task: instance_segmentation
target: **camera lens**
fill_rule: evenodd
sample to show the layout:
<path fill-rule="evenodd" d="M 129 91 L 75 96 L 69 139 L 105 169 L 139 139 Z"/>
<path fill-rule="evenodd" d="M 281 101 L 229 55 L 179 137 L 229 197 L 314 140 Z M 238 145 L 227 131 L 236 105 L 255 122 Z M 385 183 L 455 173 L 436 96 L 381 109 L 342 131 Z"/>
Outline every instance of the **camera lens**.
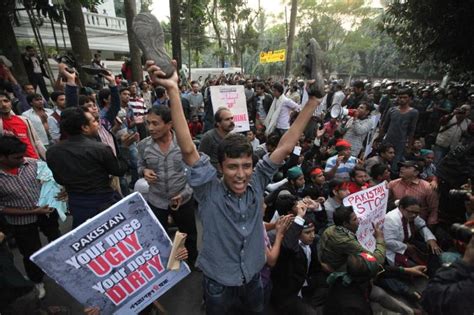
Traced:
<path fill-rule="evenodd" d="M 472 227 L 468 227 L 464 225 L 458 223 L 454 223 L 451 227 L 451 233 L 454 239 L 458 240 L 465 243 L 469 243 L 469 242 L 472 237 L 474 230 Z"/>

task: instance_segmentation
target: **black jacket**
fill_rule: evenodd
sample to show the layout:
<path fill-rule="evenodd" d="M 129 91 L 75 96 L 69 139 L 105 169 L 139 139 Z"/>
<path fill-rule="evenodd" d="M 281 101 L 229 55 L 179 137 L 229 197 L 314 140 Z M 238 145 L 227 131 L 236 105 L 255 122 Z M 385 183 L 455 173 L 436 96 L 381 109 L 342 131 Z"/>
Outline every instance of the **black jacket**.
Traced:
<path fill-rule="evenodd" d="M 255 93 L 249 100 L 248 105 L 247 103 L 249 117 L 250 119 L 251 120 L 255 122 L 257 111 L 257 103 L 258 97 Z M 268 113 L 273 101 L 273 97 L 269 94 L 264 92 L 263 107 L 266 113 Z"/>
<path fill-rule="evenodd" d="M 433 279 L 431 279 L 423 293 L 421 303 L 425 311 L 431 315 L 444 315 L 448 314 L 465 315 L 470 315 L 474 314 L 474 266 L 468 265 L 461 261 L 457 261 L 450 266 L 439 269 Z"/>
<path fill-rule="evenodd" d="M 27 75 L 29 78 L 33 76 L 34 72 L 34 66 L 32 61 L 30 57 L 26 54 L 22 54 L 22 58 Z M 38 56 L 36 56 L 40 64 L 41 69 L 42 73 L 43 76 L 49 78 L 44 67 L 44 61 Z"/>
<path fill-rule="evenodd" d="M 368 297 L 370 293 L 370 288 L 369 284 L 361 285 L 354 283 L 351 284 L 346 287 L 342 284 L 342 280 L 338 279 L 330 288 L 328 294 L 323 310 L 323 315 L 369 315 L 373 314 Z"/>
<path fill-rule="evenodd" d="M 272 302 L 276 305 L 284 305 L 288 299 L 296 297 L 302 288 L 306 279 L 309 287 L 305 287 L 305 292 L 310 292 L 318 286 L 320 277 L 317 276 L 321 271 L 321 267 L 318 260 L 316 246 L 315 242 L 311 247 L 311 262 L 308 270 L 307 265 L 307 258 L 302 248 L 299 244 L 299 238 L 302 231 L 303 227 L 293 222 L 283 240 L 280 254 L 277 263 L 272 271 L 271 276 L 273 282 L 272 297 Z"/>
<path fill-rule="evenodd" d="M 128 163 L 125 157 L 129 154 L 128 150 L 124 148 L 119 152 L 117 158 L 113 153 L 112 149 L 107 145 L 96 140 L 82 135 L 75 135 L 49 148 L 46 155 L 47 163 L 52 172 L 55 179 L 58 184 L 65 186 L 67 192 L 100 194 L 101 193 L 108 193 L 113 191 L 110 185 L 110 175 L 119 176 L 123 176 L 128 169 Z"/>

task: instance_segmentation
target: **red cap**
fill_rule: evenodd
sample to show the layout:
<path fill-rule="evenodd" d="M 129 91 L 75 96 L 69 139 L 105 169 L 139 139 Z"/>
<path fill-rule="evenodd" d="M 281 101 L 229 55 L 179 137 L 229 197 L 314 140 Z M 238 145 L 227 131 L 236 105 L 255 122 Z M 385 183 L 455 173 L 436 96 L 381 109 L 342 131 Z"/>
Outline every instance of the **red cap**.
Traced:
<path fill-rule="evenodd" d="M 341 139 L 336 142 L 336 147 L 340 147 L 349 148 L 351 147 L 351 145 L 348 141 Z"/>
<path fill-rule="evenodd" d="M 323 173 L 322 169 L 320 168 L 316 168 L 312 170 L 310 174 L 311 175 L 319 175 Z"/>

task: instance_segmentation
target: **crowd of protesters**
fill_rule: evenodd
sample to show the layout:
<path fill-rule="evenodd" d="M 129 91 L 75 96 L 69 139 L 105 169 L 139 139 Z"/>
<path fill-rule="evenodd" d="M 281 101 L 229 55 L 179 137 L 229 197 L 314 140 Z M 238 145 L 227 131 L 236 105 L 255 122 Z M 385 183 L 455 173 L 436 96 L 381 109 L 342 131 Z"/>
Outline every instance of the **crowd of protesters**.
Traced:
<path fill-rule="evenodd" d="M 238 74 L 206 78 L 204 82 L 181 82 L 176 74 L 165 80 L 159 68 L 149 63 L 147 79 L 142 82 L 119 80 L 110 71 L 95 78 L 96 89 L 82 87 L 76 73 L 61 62 L 54 91 L 47 91 L 34 49 L 29 48 L 25 57 L 32 70 L 28 83 L 20 86 L 8 67 L 1 64 L 0 119 L 0 256 L 2 284 L 1 312 L 20 314 L 21 307 L 36 306 L 37 299 L 46 296 L 42 272 L 28 257 L 41 248 L 40 231 L 51 241 L 60 236 L 58 209 L 50 204 L 38 206 L 43 181 L 38 178 L 39 170 L 46 168 L 61 188 L 50 200 L 67 203 L 64 212 L 72 217 L 73 229 L 135 190 L 142 191 L 155 215 L 168 231 L 171 220 L 186 235 L 187 260 L 193 270 L 203 275 L 203 298 L 207 314 L 264 314 L 270 312 L 281 314 L 372 314 L 373 303 L 400 314 L 473 314 L 474 240 L 460 245 L 449 232 L 453 222 L 473 226 L 474 199 L 470 182 L 474 175 L 474 91 L 460 85 L 441 87 L 437 84 L 425 85 L 416 82 L 356 81 L 346 88 L 339 80 L 327 81 L 323 99 L 308 93 L 302 80 L 258 80 Z M 343 204 L 344 197 L 385 182 L 390 193 L 385 222 L 372 228 L 377 247 L 370 253 L 356 238 L 359 222 L 354 209 Z M 250 129 L 243 134 L 234 132 L 233 113 L 227 108 L 213 109 L 210 85 L 244 85 Z M 12 262 L 7 246 L 17 246 L 22 257 L 27 278 L 22 277 Z M 419 278 L 430 279 L 425 290 L 418 289 Z M 88 304 L 86 313 L 97 314 L 99 310 Z M 330 110 L 338 108 L 346 114 L 332 115 Z"/>

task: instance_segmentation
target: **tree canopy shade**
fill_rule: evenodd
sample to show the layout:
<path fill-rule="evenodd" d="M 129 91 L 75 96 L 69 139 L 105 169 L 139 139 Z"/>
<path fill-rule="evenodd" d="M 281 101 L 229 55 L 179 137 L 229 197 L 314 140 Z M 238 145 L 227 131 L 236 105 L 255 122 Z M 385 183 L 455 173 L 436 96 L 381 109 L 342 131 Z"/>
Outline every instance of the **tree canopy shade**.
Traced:
<path fill-rule="evenodd" d="M 455 0 L 451 1 L 441 0 L 393 0 L 389 5 L 382 22 L 382 28 L 391 36 L 402 51 L 408 53 L 412 58 L 413 63 L 429 60 L 446 65 L 451 72 L 458 73 L 474 71 L 474 34 L 472 24 L 474 17 L 474 4 L 472 0 Z"/>

